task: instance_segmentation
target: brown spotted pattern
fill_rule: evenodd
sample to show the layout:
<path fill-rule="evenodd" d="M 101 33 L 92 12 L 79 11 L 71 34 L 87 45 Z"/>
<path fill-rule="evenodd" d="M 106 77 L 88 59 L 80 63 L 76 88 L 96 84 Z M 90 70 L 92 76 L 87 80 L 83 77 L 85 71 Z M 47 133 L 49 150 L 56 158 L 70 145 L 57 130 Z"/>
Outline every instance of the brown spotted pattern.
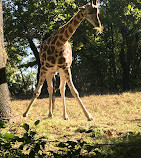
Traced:
<path fill-rule="evenodd" d="M 84 113 L 88 120 L 92 120 L 92 118 L 87 111 L 85 107 L 79 97 L 79 95 L 72 82 L 70 68 L 72 61 L 72 53 L 71 46 L 68 41 L 71 37 L 79 25 L 81 21 L 84 17 L 82 16 L 81 11 L 78 11 L 77 13 L 68 23 L 64 25 L 60 28 L 46 40 L 41 44 L 39 56 L 40 58 L 41 67 L 40 71 L 39 82 L 33 97 L 26 111 L 23 115 L 23 117 L 26 117 L 31 107 L 35 100 L 39 95 L 41 91 L 42 86 L 46 78 L 47 82 L 49 95 L 49 115 L 47 116 L 51 117 L 53 116 L 52 109 L 53 106 L 52 101 L 52 94 L 53 90 L 52 83 L 52 78 L 55 74 L 57 72 L 61 73 L 60 74 L 60 92 L 62 97 L 64 110 L 63 108 L 63 115 L 65 120 L 69 120 L 66 112 L 65 99 L 64 90 L 65 92 L 65 82 L 67 82 L 73 96 L 75 97 L 82 108 Z"/>
<path fill-rule="evenodd" d="M 40 48 L 40 53 L 41 69 L 44 71 L 48 71 L 54 67 L 63 68 L 61 69 L 66 69 L 70 67 L 72 63 L 72 52 L 70 44 L 69 45 L 68 41 L 77 28 L 84 17 L 82 16 L 81 11 L 78 11 L 78 12 L 70 21 L 60 28 L 46 40 L 43 42 Z"/>

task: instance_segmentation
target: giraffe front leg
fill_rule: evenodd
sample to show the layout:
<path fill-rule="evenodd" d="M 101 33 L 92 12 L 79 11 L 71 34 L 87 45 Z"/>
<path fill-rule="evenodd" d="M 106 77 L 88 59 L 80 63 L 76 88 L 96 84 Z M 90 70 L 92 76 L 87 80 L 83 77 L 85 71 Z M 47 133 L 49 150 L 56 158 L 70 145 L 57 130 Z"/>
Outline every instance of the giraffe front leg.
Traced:
<path fill-rule="evenodd" d="M 40 95 L 41 89 L 43 85 L 45 78 L 45 74 L 41 73 L 40 74 L 39 82 L 35 91 L 33 95 L 33 97 L 27 109 L 23 115 L 23 117 L 27 117 L 28 114 L 31 107 L 39 95 Z"/>
<path fill-rule="evenodd" d="M 88 120 L 89 121 L 93 121 L 94 120 L 90 113 L 88 112 L 81 100 L 79 96 L 79 94 L 75 87 L 74 86 L 73 81 L 72 83 L 72 78 L 70 68 L 67 70 L 65 70 L 65 74 L 67 83 L 70 89 L 72 94 L 76 99 L 81 107 L 84 113 Z"/>
<path fill-rule="evenodd" d="M 69 120 L 69 118 L 67 114 L 65 102 L 65 91 L 66 81 L 64 76 L 62 76 L 64 75 L 60 73 L 60 91 L 61 97 L 63 104 L 63 114 L 64 120 Z"/>

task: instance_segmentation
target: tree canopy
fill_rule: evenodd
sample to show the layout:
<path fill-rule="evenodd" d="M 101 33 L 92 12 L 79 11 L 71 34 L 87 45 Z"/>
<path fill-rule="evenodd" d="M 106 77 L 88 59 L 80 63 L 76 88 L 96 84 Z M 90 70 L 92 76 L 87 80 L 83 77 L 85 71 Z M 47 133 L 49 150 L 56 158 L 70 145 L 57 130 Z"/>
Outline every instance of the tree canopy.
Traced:
<path fill-rule="evenodd" d="M 141 86 L 141 23 L 141 4 L 140 0 L 103 0 L 99 1 L 100 19 L 104 27 L 103 33 L 97 35 L 91 24 L 84 20 L 71 39 L 70 42 L 73 47 L 73 63 L 72 67 L 73 79 L 78 90 L 84 93 L 92 93 L 134 90 L 137 89 L 139 90 Z M 22 89 L 29 87 L 31 88 L 33 83 L 28 75 L 23 73 L 29 67 L 40 67 L 38 52 L 39 52 L 39 47 L 43 37 L 47 38 L 52 33 L 59 27 L 68 21 L 77 11 L 79 7 L 87 3 L 87 0 L 80 0 L 79 2 L 75 0 L 30 0 L 3 0 L 4 22 L 5 41 L 8 54 L 7 74 L 8 75 L 9 86 L 13 92 L 16 86 L 17 93 L 20 93 Z M 24 61 L 25 57 L 29 57 L 29 61 Z M 30 53 L 34 55 L 31 59 Z M 19 85 L 20 81 L 22 81 L 20 87 Z M 19 72 L 17 77 L 17 72 Z"/>

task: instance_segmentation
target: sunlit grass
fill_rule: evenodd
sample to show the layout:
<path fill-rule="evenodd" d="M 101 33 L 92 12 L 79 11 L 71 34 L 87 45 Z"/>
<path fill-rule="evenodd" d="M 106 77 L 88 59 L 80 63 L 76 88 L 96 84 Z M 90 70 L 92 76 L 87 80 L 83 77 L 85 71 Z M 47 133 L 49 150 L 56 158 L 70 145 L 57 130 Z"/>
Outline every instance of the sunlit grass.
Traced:
<path fill-rule="evenodd" d="M 135 133 L 141 132 L 141 92 L 131 93 L 127 92 L 129 93 L 125 93 L 117 95 L 94 95 L 86 96 L 81 98 L 87 109 L 91 113 L 95 120 L 95 122 L 89 122 L 85 117 L 80 107 L 74 98 L 66 98 L 67 111 L 69 117 L 69 121 L 63 120 L 63 108 L 61 98 L 56 98 L 54 113 L 53 119 L 48 118 L 49 105 L 49 99 L 47 98 L 41 99 L 37 99 L 30 111 L 29 116 L 22 121 L 26 122 L 32 126 L 36 120 L 41 120 L 40 124 L 37 127 L 37 131 L 38 135 L 47 137 L 51 141 L 64 141 L 69 139 L 74 140 L 80 139 L 82 138 L 86 141 L 91 142 L 94 138 L 90 134 L 83 132 L 76 132 L 79 128 L 87 130 L 91 129 L 94 130 L 100 130 L 101 132 L 105 132 L 109 130 L 113 132 L 115 137 L 117 137 L 119 132 L 124 132 L 128 131 L 137 132 Z M 30 101 L 31 100 L 15 100 L 11 103 L 14 110 L 18 114 L 22 115 L 26 109 Z"/>

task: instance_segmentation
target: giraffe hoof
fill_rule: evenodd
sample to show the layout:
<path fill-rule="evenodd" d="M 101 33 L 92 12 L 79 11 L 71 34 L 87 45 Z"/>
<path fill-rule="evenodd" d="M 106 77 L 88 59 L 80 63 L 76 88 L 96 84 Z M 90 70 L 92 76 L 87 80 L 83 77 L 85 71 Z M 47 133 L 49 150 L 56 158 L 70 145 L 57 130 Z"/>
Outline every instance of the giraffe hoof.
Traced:
<path fill-rule="evenodd" d="M 89 116 L 88 119 L 88 121 L 94 121 L 93 117 L 91 116 Z"/>
<path fill-rule="evenodd" d="M 69 120 L 69 117 L 65 117 L 64 120 Z"/>
<path fill-rule="evenodd" d="M 64 114 L 63 118 L 64 116 L 64 120 L 69 120 L 69 118 L 67 114 Z"/>
<path fill-rule="evenodd" d="M 24 112 L 23 117 L 27 117 L 28 115 L 29 114 L 25 113 Z"/>
<path fill-rule="evenodd" d="M 53 118 L 53 114 L 49 113 L 48 116 L 49 118 Z"/>

